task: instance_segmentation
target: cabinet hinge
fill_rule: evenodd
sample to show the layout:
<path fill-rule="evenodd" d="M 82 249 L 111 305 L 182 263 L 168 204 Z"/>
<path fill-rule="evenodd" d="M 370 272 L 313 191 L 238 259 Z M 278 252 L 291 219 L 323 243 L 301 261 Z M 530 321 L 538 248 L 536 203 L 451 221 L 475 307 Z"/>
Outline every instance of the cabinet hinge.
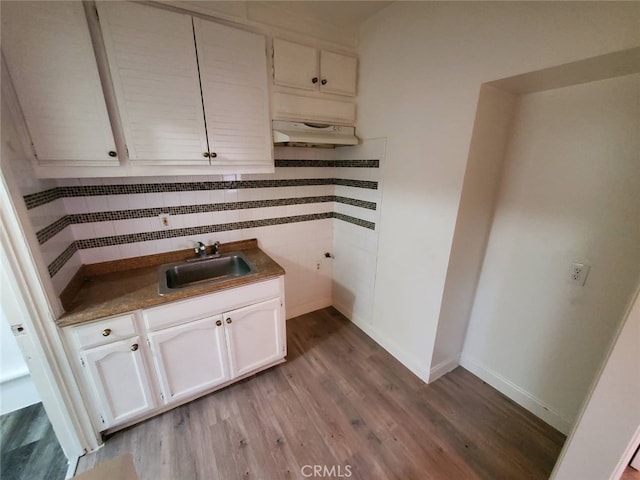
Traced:
<path fill-rule="evenodd" d="M 85 367 L 85 363 L 82 357 L 80 357 L 80 360 L 82 367 Z"/>
<path fill-rule="evenodd" d="M 162 400 L 165 400 L 165 398 L 162 392 L 160 392 L 160 397 L 161 395 Z"/>
<path fill-rule="evenodd" d="M 100 415 L 100 419 L 103 424 L 105 423 L 105 421 L 102 415 Z"/>

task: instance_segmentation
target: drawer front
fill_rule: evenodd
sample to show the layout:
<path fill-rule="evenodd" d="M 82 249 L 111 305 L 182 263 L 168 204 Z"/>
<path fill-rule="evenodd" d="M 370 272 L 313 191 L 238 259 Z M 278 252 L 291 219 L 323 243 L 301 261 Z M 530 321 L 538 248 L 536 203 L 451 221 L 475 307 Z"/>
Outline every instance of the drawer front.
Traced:
<path fill-rule="evenodd" d="M 77 348 L 84 349 L 93 347 L 125 339 L 136 335 L 135 320 L 135 315 L 133 313 L 125 315 L 114 317 L 107 319 L 89 323 L 70 328 L 70 335 L 74 344 Z"/>
<path fill-rule="evenodd" d="M 278 278 L 201 296 L 177 302 L 174 302 L 149 309 L 143 310 L 143 317 L 147 330 L 152 331 L 161 329 L 199 319 L 274 298 L 282 295 L 282 278 Z"/>

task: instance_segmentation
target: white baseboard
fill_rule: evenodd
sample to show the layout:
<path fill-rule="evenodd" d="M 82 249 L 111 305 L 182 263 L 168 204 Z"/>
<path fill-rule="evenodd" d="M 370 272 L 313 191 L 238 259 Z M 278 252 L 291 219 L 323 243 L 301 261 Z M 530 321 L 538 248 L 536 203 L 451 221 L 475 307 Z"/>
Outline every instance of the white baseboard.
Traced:
<path fill-rule="evenodd" d="M 413 373 L 426 383 L 429 381 L 429 370 L 416 359 L 408 353 L 392 340 L 388 338 L 363 319 L 354 314 L 349 308 L 334 302 L 333 306 L 366 334 L 382 347 Z"/>
<path fill-rule="evenodd" d="M 79 461 L 79 457 L 75 457 L 68 459 L 68 467 L 67 472 L 65 478 L 65 480 L 69 480 L 70 479 L 75 475 L 78 465 Z"/>
<path fill-rule="evenodd" d="M 496 372 L 473 359 L 463 353 L 460 360 L 460 364 L 466 369 L 483 380 L 515 402 L 567 436 L 571 429 L 572 423 L 555 410 L 534 395 L 528 392 Z"/>
<path fill-rule="evenodd" d="M 460 358 L 461 357 L 457 356 L 453 358 L 448 358 L 431 367 L 430 371 L 429 380 L 428 384 L 433 382 L 442 376 L 448 373 L 453 370 L 460 365 Z"/>
<path fill-rule="evenodd" d="M 332 299 L 329 297 L 323 298 L 302 304 L 294 305 L 286 305 L 286 319 L 288 320 L 292 318 L 324 308 L 328 307 L 332 305 Z"/>

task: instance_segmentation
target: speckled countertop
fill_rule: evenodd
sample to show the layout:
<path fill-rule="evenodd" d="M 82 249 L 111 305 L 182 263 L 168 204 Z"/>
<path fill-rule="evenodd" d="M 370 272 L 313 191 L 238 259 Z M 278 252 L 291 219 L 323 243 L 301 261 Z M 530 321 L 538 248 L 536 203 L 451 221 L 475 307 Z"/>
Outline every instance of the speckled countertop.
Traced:
<path fill-rule="evenodd" d="M 234 278 L 209 285 L 204 285 L 166 294 L 161 296 L 158 292 L 157 272 L 159 264 L 168 263 L 176 259 L 155 255 L 155 265 L 140 266 L 140 262 L 136 263 L 136 259 L 132 259 L 131 264 L 133 268 L 125 269 L 121 267 L 115 271 L 86 276 L 78 285 L 77 291 L 66 303 L 66 312 L 56 321 L 59 328 L 82 323 L 101 318 L 204 294 L 232 288 L 284 275 L 284 269 L 257 247 L 257 241 L 223 245 L 222 252 L 231 252 L 235 246 L 256 269 L 256 273 Z"/>

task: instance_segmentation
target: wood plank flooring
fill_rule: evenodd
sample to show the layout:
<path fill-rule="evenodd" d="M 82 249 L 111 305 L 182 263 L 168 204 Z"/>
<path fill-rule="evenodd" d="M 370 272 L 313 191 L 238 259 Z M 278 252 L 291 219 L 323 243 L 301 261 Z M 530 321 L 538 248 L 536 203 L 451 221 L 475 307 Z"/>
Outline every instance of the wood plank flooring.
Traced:
<path fill-rule="evenodd" d="M 41 403 L 38 403 L 0 417 L 0 449 L 1 453 L 0 468 L 0 478 L 10 480 L 63 480 L 67 472 L 67 461 L 56 438 L 48 418 Z"/>
<path fill-rule="evenodd" d="M 132 453 L 141 480 L 252 479 L 276 480 L 314 478 L 393 479 L 406 480 L 547 479 L 565 440 L 563 435 L 541 421 L 462 368 L 458 369 L 427 386 L 334 309 L 329 307 L 288 321 L 288 362 L 111 436 L 101 450 L 80 459 L 78 472 L 84 471 L 104 460 L 126 452 Z"/>

